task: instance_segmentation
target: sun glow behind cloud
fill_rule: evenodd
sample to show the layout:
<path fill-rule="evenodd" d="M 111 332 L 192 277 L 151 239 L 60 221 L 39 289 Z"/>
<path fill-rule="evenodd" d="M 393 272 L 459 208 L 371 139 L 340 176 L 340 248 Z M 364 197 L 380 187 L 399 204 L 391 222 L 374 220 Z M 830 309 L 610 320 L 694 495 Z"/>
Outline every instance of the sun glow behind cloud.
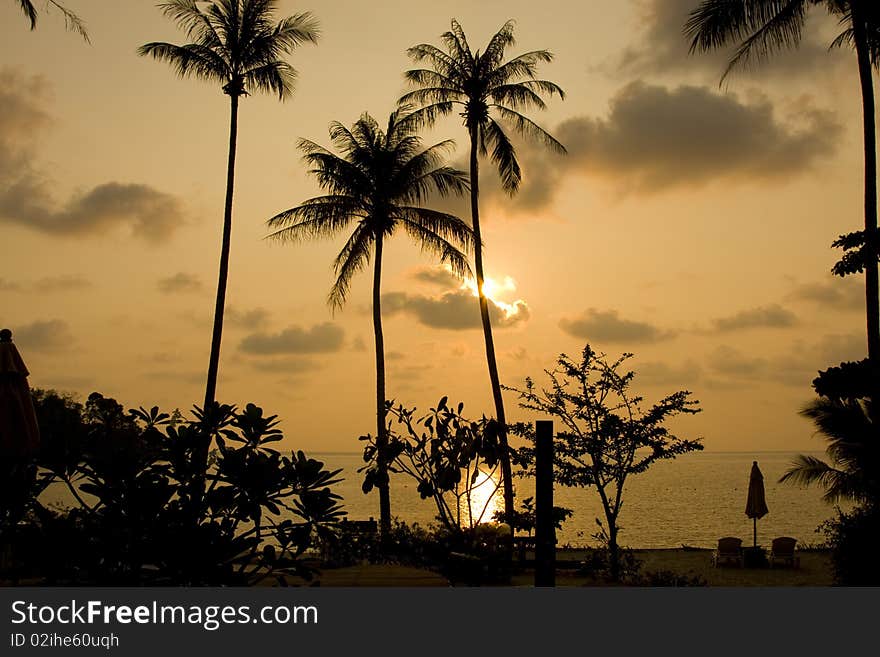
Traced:
<path fill-rule="evenodd" d="M 516 299 L 511 302 L 504 301 L 503 297 L 516 291 L 517 287 L 515 280 L 509 276 L 505 276 L 501 283 L 490 277 L 485 277 L 483 285 L 483 294 L 490 300 L 500 309 L 504 312 L 507 319 L 515 317 L 525 306 L 525 302 L 521 299 Z M 478 289 L 476 280 L 470 277 L 461 283 L 460 289 L 465 289 L 470 290 L 474 297 L 478 297 Z"/>

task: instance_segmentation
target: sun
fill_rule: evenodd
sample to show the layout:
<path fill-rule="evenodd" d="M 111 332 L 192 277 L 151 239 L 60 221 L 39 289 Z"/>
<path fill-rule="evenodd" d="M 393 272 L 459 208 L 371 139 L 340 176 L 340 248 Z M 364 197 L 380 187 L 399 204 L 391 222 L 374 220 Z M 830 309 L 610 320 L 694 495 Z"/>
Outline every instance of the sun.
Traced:
<path fill-rule="evenodd" d="M 503 297 L 516 291 L 517 287 L 516 281 L 511 276 L 505 276 L 500 283 L 492 277 L 484 277 L 483 290 L 484 295 L 496 306 L 505 313 L 505 317 L 510 318 L 518 314 L 525 303 L 521 299 L 517 299 L 511 302 L 505 301 Z M 461 289 L 466 289 L 470 291 L 474 297 L 478 296 L 477 284 L 475 278 L 468 278 L 461 284 Z"/>

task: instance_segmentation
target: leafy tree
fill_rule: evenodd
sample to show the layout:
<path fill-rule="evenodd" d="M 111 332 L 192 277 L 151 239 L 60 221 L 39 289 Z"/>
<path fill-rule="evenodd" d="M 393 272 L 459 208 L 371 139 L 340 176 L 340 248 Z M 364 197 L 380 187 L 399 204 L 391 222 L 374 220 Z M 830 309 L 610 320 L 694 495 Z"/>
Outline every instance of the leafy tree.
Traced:
<path fill-rule="evenodd" d="M 862 96 L 865 178 L 864 187 L 864 230 L 840 236 L 832 245 L 847 251 L 833 269 L 834 273 L 841 276 L 865 272 L 868 357 L 873 361 L 880 360 L 880 287 L 878 283 L 878 256 L 880 252 L 880 234 L 878 230 L 875 101 L 871 67 L 880 64 L 880 5 L 874 0 L 705 0 L 691 12 L 684 31 L 691 39 L 691 51 L 716 49 L 734 43 L 737 48 L 724 76 L 737 67 L 769 56 L 779 50 L 798 46 L 809 8 L 822 5 L 846 27 L 832 45 L 850 44 L 855 48 Z"/>
<path fill-rule="evenodd" d="M 191 76 L 221 84 L 223 92 L 230 97 L 230 127 L 224 219 L 218 283 L 211 348 L 204 404 L 205 408 L 214 403 L 219 362 L 230 251 L 239 99 L 255 91 L 275 94 L 281 102 L 292 96 L 297 72 L 281 58 L 305 42 L 317 43 L 318 25 L 309 13 L 299 13 L 275 22 L 276 0 L 216 0 L 209 2 L 194 0 L 171 0 L 159 5 L 165 15 L 176 22 L 192 42 L 182 45 L 153 41 L 140 47 L 137 54 L 169 63 L 181 77 Z"/>
<path fill-rule="evenodd" d="M 460 533 L 464 530 L 473 530 L 477 525 L 486 521 L 489 505 L 498 488 L 499 450 L 497 423 L 484 417 L 477 421 L 469 420 L 461 416 L 464 406 L 461 402 L 454 408 L 449 406 L 447 397 L 443 397 L 436 406 L 420 417 L 416 417 L 415 410 L 389 404 L 388 411 L 401 431 L 389 431 L 388 447 L 389 463 L 388 468 L 391 472 L 404 474 L 416 482 L 419 495 L 423 499 L 433 498 L 438 512 L 437 518 L 448 532 Z M 367 464 L 358 471 L 365 473 L 363 488 L 367 492 L 383 478 L 378 466 L 378 443 L 371 435 L 361 437 L 367 443 L 364 450 L 364 460 Z"/>
<path fill-rule="evenodd" d="M 642 410 L 643 397 L 632 395 L 629 388 L 636 373 L 620 369 L 633 354 L 624 354 L 613 363 L 586 344 L 579 363 L 562 354 L 558 357 L 556 370 L 546 372 L 550 380 L 550 387 L 538 390 L 531 378 L 526 378 L 525 389 L 506 388 L 519 393 L 520 407 L 556 418 L 563 425 L 554 438 L 555 481 L 565 486 L 594 487 L 601 501 L 606 523 L 611 577 L 616 581 L 620 574 L 620 556 L 618 544 L 618 520 L 623 500 L 624 486 L 628 476 L 643 473 L 655 462 L 702 449 L 701 439 L 692 440 L 680 438 L 663 425 L 679 414 L 695 414 L 701 410 L 689 391 L 683 390 L 668 395 L 646 410 Z M 518 460 L 528 469 L 534 466 L 534 448 L 528 447 L 519 450 Z M 533 425 L 519 423 L 512 428 L 515 433 L 533 442 L 535 438 Z"/>
<path fill-rule="evenodd" d="M 479 156 L 487 156 L 497 168 L 505 191 L 512 195 L 518 190 L 522 175 L 514 146 L 505 130 L 506 125 L 520 135 L 537 140 L 559 153 L 565 153 L 565 148 L 552 136 L 523 114 L 521 110 L 546 108 L 543 95 L 564 97 L 564 91 L 553 82 L 536 78 L 538 64 L 552 61 L 552 54 L 546 50 L 527 52 L 504 62 L 505 49 L 515 44 L 513 21 L 508 21 L 490 40 L 485 50 L 472 52 L 460 23 L 453 19 L 450 30 L 441 36 L 446 51 L 429 44 L 420 44 L 408 49 L 408 54 L 417 63 L 425 62 L 428 67 L 406 71 L 405 77 L 416 89 L 404 95 L 399 103 L 420 106 L 411 119 L 431 126 L 438 117 L 459 111 L 467 130 L 470 143 L 469 169 L 476 283 L 484 337 L 490 381 L 503 450 L 501 457 L 505 512 L 510 518 L 514 511 L 513 489 L 507 443 L 506 420 L 487 300 L 484 289 L 483 245 L 479 208 Z"/>
<path fill-rule="evenodd" d="M 47 0 L 47 6 L 53 6 L 61 12 L 64 18 L 66 29 L 77 32 L 87 42 L 89 42 L 89 37 L 83 21 L 73 12 L 60 3 L 55 0 Z M 35 31 L 38 17 L 38 12 L 32 0 L 18 0 L 21 9 L 30 23 L 30 29 Z"/>
<path fill-rule="evenodd" d="M 405 109 L 391 113 L 385 130 L 366 112 L 350 129 L 337 122 L 331 124 L 330 137 L 340 156 L 309 140 L 301 139 L 299 145 L 312 174 L 329 194 L 311 199 L 270 219 L 267 225 L 276 230 L 268 237 L 288 241 L 332 237 L 354 224 L 354 229 L 334 262 L 336 279 L 327 301 L 334 310 L 343 307 L 352 278 L 373 260 L 373 285 L 372 306 L 376 363 L 377 484 L 380 500 L 380 531 L 387 535 L 391 528 L 390 496 L 387 469 L 390 460 L 387 450 L 385 355 L 381 313 L 381 274 L 385 242 L 399 229 L 404 230 L 425 251 L 437 256 L 459 275 L 465 275 L 469 270 L 466 258 L 459 248 L 469 248 L 472 233 L 468 225 L 456 216 L 427 208 L 422 205 L 432 191 L 443 196 L 466 191 L 468 181 L 463 173 L 443 164 L 443 156 L 454 144 L 449 139 L 424 149 L 412 121 L 405 119 Z"/>

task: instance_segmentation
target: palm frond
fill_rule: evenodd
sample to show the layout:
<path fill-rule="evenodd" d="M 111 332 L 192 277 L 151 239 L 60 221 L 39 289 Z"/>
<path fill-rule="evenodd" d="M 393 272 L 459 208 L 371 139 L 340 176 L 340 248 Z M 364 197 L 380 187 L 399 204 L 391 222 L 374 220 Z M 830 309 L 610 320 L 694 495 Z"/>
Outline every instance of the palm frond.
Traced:
<path fill-rule="evenodd" d="M 485 147 L 491 147 L 491 160 L 498 168 L 503 190 L 512 195 L 518 190 L 521 180 L 521 171 L 516 157 L 515 148 L 503 130 L 495 121 L 490 119 L 483 128 L 483 134 L 485 138 Z"/>
<path fill-rule="evenodd" d="M 32 0 L 20 0 L 20 5 L 22 10 L 30 22 L 30 29 L 33 30 L 36 28 L 36 24 L 38 15 L 36 9 L 31 1 Z"/>
<path fill-rule="evenodd" d="M 523 135 L 535 139 L 560 154 L 566 154 L 567 150 L 562 144 L 546 131 L 531 120 L 520 113 L 510 109 L 501 105 L 493 104 L 492 106 L 499 114 L 504 121 L 511 123 L 516 130 Z"/>
<path fill-rule="evenodd" d="M 360 199 L 341 195 L 327 195 L 306 200 L 301 205 L 279 213 L 268 220 L 266 225 L 277 230 L 267 235 L 267 238 L 289 242 L 294 242 L 317 237 L 331 237 L 354 221 L 366 215 Z"/>
<path fill-rule="evenodd" d="M 448 264 L 455 275 L 461 278 L 465 278 L 471 275 L 471 272 L 467 257 L 451 242 L 424 226 L 422 222 L 404 218 L 401 222 L 405 230 L 420 247 L 423 252 L 437 256 L 442 264 Z M 420 212 L 421 208 L 413 208 L 413 209 Z"/>
<path fill-rule="evenodd" d="M 152 57 L 170 64 L 181 77 L 193 76 L 207 80 L 223 82 L 228 81 L 230 72 L 225 61 L 213 51 L 198 44 L 188 44 L 181 46 L 173 44 L 160 42 L 154 42 L 142 45 L 137 51 L 139 55 Z"/>
<path fill-rule="evenodd" d="M 337 274 L 337 278 L 328 296 L 328 304 L 335 310 L 344 306 L 351 281 L 357 273 L 361 271 L 369 264 L 370 260 L 372 247 L 375 240 L 374 234 L 366 221 L 362 221 L 352 234 L 334 261 L 334 270 Z"/>

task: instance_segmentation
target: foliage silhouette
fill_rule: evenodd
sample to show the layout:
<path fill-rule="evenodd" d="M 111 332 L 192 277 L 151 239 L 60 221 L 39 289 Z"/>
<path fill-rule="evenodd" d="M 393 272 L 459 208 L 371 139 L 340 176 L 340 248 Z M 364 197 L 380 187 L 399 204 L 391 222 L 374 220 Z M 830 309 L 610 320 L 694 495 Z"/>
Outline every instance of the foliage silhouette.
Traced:
<path fill-rule="evenodd" d="M 467 182 L 464 173 L 443 164 L 443 155 L 455 145 L 450 139 L 424 149 L 412 122 L 406 121 L 405 108 L 391 113 L 385 130 L 366 112 L 350 129 L 337 122 L 331 123 L 330 136 L 340 156 L 307 139 L 300 139 L 299 146 L 312 173 L 329 194 L 311 199 L 268 220 L 269 227 L 275 230 L 268 237 L 288 241 L 332 237 L 354 224 L 354 229 L 334 263 L 336 279 L 327 300 L 334 310 L 343 307 L 352 278 L 373 260 L 373 284 L 372 307 L 376 363 L 377 485 L 380 497 L 380 531 L 386 533 L 391 529 L 390 493 L 386 469 L 391 459 L 387 455 L 385 355 L 381 313 L 381 277 L 384 243 L 399 229 L 404 230 L 426 252 L 436 255 L 461 277 L 469 272 L 468 260 L 458 248 L 469 248 L 472 233 L 468 225 L 456 216 L 427 208 L 423 204 L 432 192 L 442 195 L 466 192 Z"/>
<path fill-rule="evenodd" d="M 521 408 L 554 417 L 560 421 L 564 429 L 557 431 L 554 441 L 555 481 L 564 486 L 594 487 L 602 503 L 607 529 L 596 519 L 608 548 L 611 579 L 615 581 L 620 577 L 620 555 L 618 543 L 618 519 L 622 507 L 624 486 L 628 476 L 645 472 L 656 461 L 703 449 L 700 439 L 692 440 L 680 438 L 665 427 L 666 421 L 680 414 L 695 414 L 701 410 L 689 391 L 677 391 L 665 397 L 645 411 L 641 409 L 642 397 L 632 395 L 629 390 L 635 373 L 620 368 L 633 354 L 624 354 L 613 363 L 586 344 L 578 363 L 563 354 L 558 357 L 556 370 L 546 372 L 550 380 L 550 388 L 538 390 L 531 378 L 526 378 L 525 389 L 507 388 L 519 394 Z M 517 462 L 528 472 L 534 468 L 534 447 L 518 449 Z M 511 428 L 513 432 L 534 444 L 535 430 L 531 424 L 518 423 Z"/>
<path fill-rule="evenodd" d="M 497 422 L 484 416 L 477 422 L 462 417 L 463 404 L 459 403 L 455 408 L 449 406 L 447 397 L 442 397 L 436 406 L 420 417 L 416 417 L 415 410 L 389 402 L 387 412 L 402 430 L 394 432 L 389 421 L 387 454 L 389 458 L 387 471 L 404 474 L 415 481 L 420 498 L 432 498 L 438 511 L 437 519 L 446 531 L 453 534 L 469 531 L 487 520 L 488 507 L 498 488 L 496 477 L 499 467 L 499 446 Z M 363 459 L 368 464 L 357 470 L 364 473 L 363 489 L 367 492 L 384 479 L 378 464 L 378 441 L 370 434 L 360 438 L 366 442 Z M 480 508 L 473 508 L 477 497 L 484 501 Z"/>
<path fill-rule="evenodd" d="M 76 32 L 88 43 L 90 40 L 85 24 L 79 16 L 63 5 L 55 0 L 47 0 L 47 6 L 53 6 L 61 12 L 65 21 L 65 26 L 68 30 Z M 38 12 L 32 0 L 18 0 L 21 9 L 30 23 L 30 29 L 35 31 L 38 18 Z"/>
<path fill-rule="evenodd" d="M 340 471 L 328 471 L 301 452 L 285 456 L 268 446 L 282 439 L 275 416 L 264 416 L 261 409 L 249 403 L 242 412 L 226 404 L 211 418 L 198 413 L 192 421 L 143 407 L 124 413 L 117 402 L 93 392 L 85 406 L 76 406 L 52 392 L 39 391 L 35 396 L 42 425 L 75 426 L 71 413 L 81 413 L 73 442 L 53 431 L 46 451 L 41 457 L 27 516 L 18 523 L 29 532 L 16 546 L 34 575 L 47 584 L 157 585 L 250 585 L 272 576 L 282 581 L 285 575 L 311 576 L 312 571 L 302 557 L 315 541 L 331 532 L 344 514 L 332 489 Z M 206 431 L 217 439 L 218 451 L 208 475 L 210 486 L 204 496 L 192 497 L 191 479 L 204 474 L 194 467 L 193 452 L 201 446 Z M 51 510 L 38 497 L 55 482 L 66 483 L 78 504 L 69 510 Z"/>
<path fill-rule="evenodd" d="M 832 245 L 846 252 L 832 272 L 841 276 L 865 272 L 866 298 L 866 321 L 868 357 L 875 362 L 880 360 L 880 287 L 878 283 L 878 258 L 880 254 L 880 236 L 877 212 L 877 171 L 875 106 L 872 67 L 880 65 L 880 5 L 873 0 L 705 0 L 691 12 L 684 31 L 691 39 L 691 52 L 716 49 L 732 43 L 738 44 L 735 53 L 722 77 L 722 81 L 731 71 L 752 61 L 764 59 L 779 50 L 799 46 L 809 7 L 824 6 L 830 14 L 838 17 L 845 29 L 833 42 L 831 46 L 852 45 L 856 52 L 862 97 L 864 156 L 864 230 L 840 236 Z"/>
<path fill-rule="evenodd" d="M 433 125 L 440 116 L 448 115 L 458 106 L 470 140 L 469 169 L 476 283 L 491 386 L 502 447 L 501 462 L 504 493 L 505 512 L 509 518 L 515 512 L 510 460 L 507 450 L 507 427 L 487 298 L 484 292 L 483 244 L 479 210 L 479 156 L 488 156 L 499 172 L 503 188 L 511 195 L 518 190 L 522 175 L 513 144 L 502 126 L 510 125 L 516 133 L 539 141 L 559 153 L 565 153 L 565 148 L 546 131 L 524 115 L 521 110 L 546 108 L 543 95 L 565 97 L 563 90 L 556 83 L 536 78 L 538 64 L 552 61 L 552 54 L 546 50 L 527 52 L 504 62 L 505 49 L 515 44 L 513 21 L 507 21 L 490 40 L 484 52 L 472 52 L 460 23 L 453 18 L 450 30 L 441 35 L 446 51 L 429 44 L 419 44 L 408 49 L 409 56 L 417 63 L 426 62 L 427 68 L 408 70 L 405 74 L 407 81 L 416 88 L 402 96 L 399 102 L 403 105 L 413 104 L 419 108 L 410 117 L 419 124 Z"/>

